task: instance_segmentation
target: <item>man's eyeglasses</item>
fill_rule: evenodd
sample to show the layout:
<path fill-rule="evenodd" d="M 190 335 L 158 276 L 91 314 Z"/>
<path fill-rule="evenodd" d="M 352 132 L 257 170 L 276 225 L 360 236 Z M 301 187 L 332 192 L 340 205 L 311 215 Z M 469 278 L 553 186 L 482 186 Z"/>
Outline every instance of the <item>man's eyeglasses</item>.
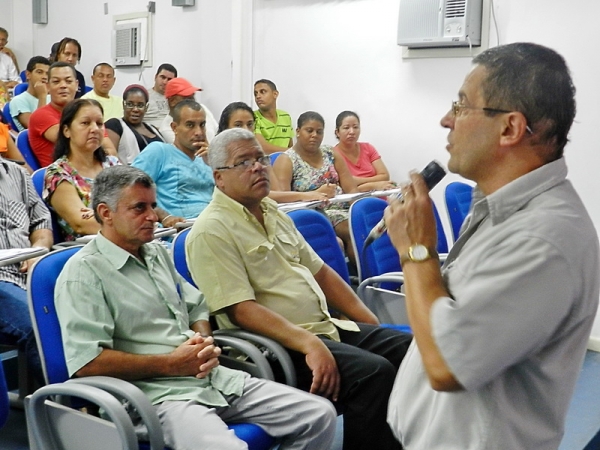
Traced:
<path fill-rule="evenodd" d="M 253 159 L 249 159 L 227 166 L 217 167 L 217 170 L 222 170 L 240 168 L 244 170 L 248 170 L 254 167 L 257 162 L 263 167 L 267 167 L 271 165 L 270 156 L 265 154 L 264 156 L 257 158 Z"/>
<path fill-rule="evenodd" d="M 481 108 L 468 106 L 463 104 L 458 101 L 452 101 L 452 108 L 451 108 L 454 118 L 460 115 L 462 110 L 465 109 L 480 110 L 497 114 L 510 113 L 514 111 L 510 111 L 501 109 L 485 107 Z M 527 123 L 526 130 L 529 134 L 533 134 L 533 131 Z"/>
<path fill-rule="evenodd" d="M 123 102 L 125 109 L 133 109 L 135 108 L 140 109 L 144 109 L 147 107 L 148 103 L 135 103 L 127 101 L 128 102 Z"/>

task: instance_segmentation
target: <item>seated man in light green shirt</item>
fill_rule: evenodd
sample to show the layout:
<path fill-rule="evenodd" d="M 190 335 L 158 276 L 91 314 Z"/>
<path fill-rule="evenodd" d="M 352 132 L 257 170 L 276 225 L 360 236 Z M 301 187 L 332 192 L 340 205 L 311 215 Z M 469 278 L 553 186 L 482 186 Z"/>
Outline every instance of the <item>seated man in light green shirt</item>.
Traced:
<path fill-rule="evenodd" d="M 92 193 L 94 214 L 102 226 L 99 235 L 70 259 L 57 281 L 55 298 L 69 374 L 73 377 L 103 375 L 121 378 L 132 382 L 145 392 L 156 407 L 168 447 L 174 450 L 195 448 L 242 449 L 248 447 L 227 428 L 224 422 L 255 422 L 269 434 L 279 439 L 281 449 L 328 449 L 335 431 L 335 409 L 328 401 L 278 383 L 252 378 L 245 373 L 218 366 L 219 349 L 214 345 L 203 295 L 177 274 L 167 250 L 151 242 L 154 238 L 156 195 L 154 183 L 145 172 L 130 166 L 115 166 L 101 172 L 96 178 Z"/>

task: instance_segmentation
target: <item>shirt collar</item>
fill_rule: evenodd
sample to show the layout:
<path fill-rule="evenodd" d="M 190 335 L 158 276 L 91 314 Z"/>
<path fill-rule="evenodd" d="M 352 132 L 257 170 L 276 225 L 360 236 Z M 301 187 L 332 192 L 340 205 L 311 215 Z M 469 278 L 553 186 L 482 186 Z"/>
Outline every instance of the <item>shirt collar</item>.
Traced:
<path fill-rule="evenodd" d="M 9 172 L 9 166 L 7 161 L 0 155 L 0 165 L 1 163 L 3 167 L 6 174 L 10 173 Z"/>
<path fill-rule="evenodd" d="M 489 212 L 490 219 L 494 225 L 502 222 L 512 215 L 535 197 L 563 182 L 566 178 L 568 171 L 564 157 L 542 166 L 527 174 L 522 176 L 502 187 L 486 197 L 476 186 L 473 192 L 473 210 L 475 215 L 482 208 L 486 208 Z"/>
<path fill-rule="evenodd" d="M 218 205 L 231 210 L 246 220 L 251 220 L 254 216 L 245 206 L 223 193 L 219 188 L 215 188 L 213 194 L 213 202 Z M 261 207 L 263 212 L 266 215 L 272 211 L 276 211 L 278 207 L 276 202 L 269 198 L 266 197 L 261 200 Z"/>
<path fill-rule="evenodd" d="M 98 249 L 117 270 L 119 270 L 131 259 L 135 261 L 139 264 L 140 262 L 133 255 L 103 236 L 99 231 L 94 241 Z M 154 260 L 157 256 L 157 250 L 151 245 L 145 244 L 140 248 L 140 253 L 147 267 L 150 268 Z"/>

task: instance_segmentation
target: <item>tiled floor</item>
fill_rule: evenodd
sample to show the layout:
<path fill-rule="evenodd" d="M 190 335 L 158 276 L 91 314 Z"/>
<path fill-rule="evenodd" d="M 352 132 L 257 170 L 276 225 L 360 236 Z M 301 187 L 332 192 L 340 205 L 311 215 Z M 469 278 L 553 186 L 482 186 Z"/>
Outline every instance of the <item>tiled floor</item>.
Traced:
<path fill-rule="evenodd" d="M 600 430 L 600 353 L 588 351 L 584 364 L 568 414 L 565 436 L 558 450 L 600 450 L 600 436 L 596 436 Z M 24 412 L 19 410 L 11 410 L 7 424 L 0 432 L 0 450 L 29 450 Z M 338 430 L 334 444 L 331 450 L 342 450 L 342 427 L 343 421 L 339 417 L 338 424 Z"/>

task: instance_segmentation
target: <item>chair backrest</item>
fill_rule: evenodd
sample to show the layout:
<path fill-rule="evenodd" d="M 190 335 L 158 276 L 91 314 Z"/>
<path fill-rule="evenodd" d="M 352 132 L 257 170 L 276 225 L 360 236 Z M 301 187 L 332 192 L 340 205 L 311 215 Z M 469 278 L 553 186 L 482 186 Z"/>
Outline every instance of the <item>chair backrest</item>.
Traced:
<path fill-rule="evenodd" d="M 30 270 L 27 283 L 27 289 L 30 313 L 45 377 L 47 383 L 58 383 L 63 382 L 69 379 L 64 353 L 59 323 L 54 304 L 54 292 L 57 279 L 68 259 L 82 247 L 74 246 L 51 252 L 40 258 Z"/>
<path fill-rule="evenodd" d="M 32 170 L 38 170 L 41 166 L 32 150 L 29 140 L 28 135 L 28 130 L 23 130 L 18 134 L 16 143 L 19 150 L 25 160 Z"/>
<path fill-rule="evenodd" d="M 393 246 L 387 233 L 375 241 L 363 251 L 364 243 L 370 231 L 383 217 L 383 213 L 388 203 L 380 198 L 367 197 L 358 200 L 351 205 L 349 215 L 349 224 L 352 241 L 357 259 L 357 265 L 359 280 L 362 281 L 370 277 L 386 273 L 401 271 L 398 253 Z M 436 223 L 438 241 L 436 249 L 438 253 L 448 253 L 448 244 L 441 220 L 435 204 L 433 204 L 434 216 Z"/>
<path fill-rule="evenodd" d="M 172 256 L 175 267 L 178 273 L 187 281 L 195 287 L 197 287 L 193 280 L 187 264 L 185 250 L 185 241 L 191 229 L 192 228 L 186 228 L 179 232 L 173 239 L 171 247 Z"/>
<path fill-rule="evenodd" d="M 458 237 L 460 229 L 468 213 L 472 198 L 472 186 L 461 182 L 452 182 L 447 185 L 445 191 L 445 198 L 448 215 L 452 230 L 454 241 L 456 241 Z"/>
<path fill-rule="evenodd" d="M 36 170 L 35 170 L 31 177 L 34 186 L 41 199 L 43 196 L 44 183 L 46 168 L 41 168 Z M 53 231 L 54 244 L 60 243 L 64 241 L 64 237 L 63 237 L 56 213 L 50 208 Z"/>
<path fill-rule="evenodd" d="M 26 70 L 24 70 L 20 72 L 20 75 L 22 82 L 26 82 L 27 80 L 26 74 Z"/>
<path fill-rule="evenodd" d="M 12 130 L 17 131 L 18 131 L 18 127 L 10 113 L 10 105 L 9 107 L 10 102 L 8 102 L 4 105 L 3 109 L 2 114 L 6 123 L 10 126 Z"/>
<path fill-rule="evenodd" d="M 401 271 L 398 254 L 391 242 L 387 233 L 376 240 L 368 247 L 363 252 L 363 245 L 369 233 L 376 224 L 382 219 L 384 210 L 387 206 L 387 202 L 383 199 L 371 197 L 367 197 L 358 200 L 351 205 L 349 213 L 349 224 L 352 243 L 355 251 L 359 280 L 362 281 L 370 277 L 384 273 Z"/>
<path fill-rule="evenodd" d="M 350 285 L 350 279 L 348 269 L 345 259 L 336 237 L 335 231 L 328 218 L 323 214 L 311 209 L 300 209 L 287 213 L 292 219 L 297 228 L 304 238 L 318 255 Z"/>
<path fill-rule="evenodd" d="M 271 166 L 273 166 L 276 160 L 283 152 L 275 152 L 270 154 L 270 162 Z"/>
<path fill-rule="evenodd" d="M 8 417 L 10 407 L 9 403 L 8 392 L 6 381 L 3 368 L 2 362 L 0 360 L 0 428 L 2 428 L 6 422 Z"/>
<path fill-rule="evenodd" d="M 13 96 L 19 95 L 28 89 L 28 83 L 26 82 L 24 82 L 19 84 L 14 87 Z"/>

